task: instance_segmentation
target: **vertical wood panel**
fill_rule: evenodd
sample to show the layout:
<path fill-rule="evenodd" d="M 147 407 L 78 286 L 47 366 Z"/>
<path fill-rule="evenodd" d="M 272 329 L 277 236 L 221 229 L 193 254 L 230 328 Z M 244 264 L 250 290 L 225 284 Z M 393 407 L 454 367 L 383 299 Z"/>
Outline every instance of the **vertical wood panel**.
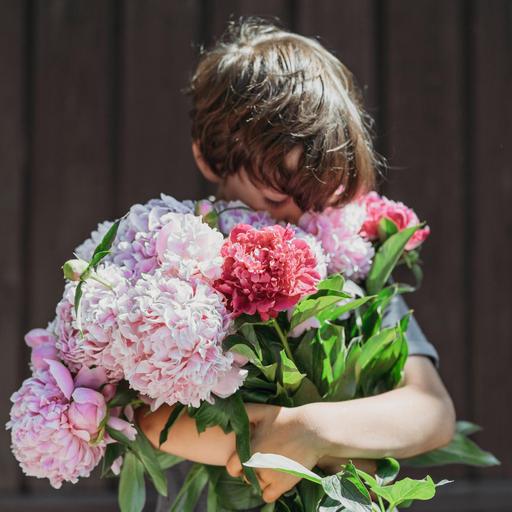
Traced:
<path fill-rule="evenodd" d="M 427 336 L 439 351 L 441 362 L 441 374 L 454 400 L 459 418 L 467 417 L 467 358 L 465 302 L 464 245 L 464 142 L 462 135 L 463 125 L 466 121 L 463 111 L 463 53 L 460 21 L 462 17 L 461 3 L 456 1 L 436 2 L 421 0 L 411 3 L 404 0 L 393 0 L 385 3 L 384 22 L 386 66 L 385 71 L 386 110 L 384 128 L 385 154 L 393 168 L 388 172 L 389 180 L 385 187 L 390 196 L 412 206 L 421 218 L 427 220 L 433 232 L 423 251 L 425 280 L 419 291 L 406 298 Z"/>
<path fill-rule="evenodd" d="M 508 401 L 512 387 L 512 348 L 510 294 L 512 283 L 510 244 L 512 237 L 512 147 L 511 143 L 512 123 L 512 102 L 510 97 L 512 80 L 512 2 L 503 0 L 494 2 L 474 1 L 474 27 L 472 43 L 474 53 L 472 57 L 471 82 L 474 86 L 472 98 L 474 119 L 470 151 L 472 156 L 471 249 L 474 253 L 472 272 L 473 285 L 471 299 L 471 326 L 473 333 L 474 357 L 474 401 L 475 419 L 485 428 L 479 438 L 480 442 L 495 453 L 502 462 L 501 468 L 482 471 L 481 476 L 512 476 L 512 418 Z"/>
<path fill-rule="evenodd" d="M 0 216 L 3 220 L 0 226 L 0 237 L 3 247 L 0 254 L 0 338 L 2 345 L 2 356 L 0 360 L 0 403 L 2 408 L 0 417 L 2 424 L 7 420 L 10 394 L 20 385 L 19 363 L 21 347 L 23 343 L 21 329 L 23 311 L 22 304 L 23 275 L 22 268 L 23 221 L 27 211 L 27 205 L 23 204 L 27 149 L 25 136 L 24 115 L 26 105 L 24 96 L 25 86 L 25 3 L 18 0 L 10 0 L 3 3 L 0 15 L 0 104 L 0 198 Z M 10 434 L 0 427 L 0 492 L 15 491 L 20 481 L 20 472 L 15 461 L 10 452 Z"/>
<path fill-rule="evenodd" d="M 182 199 L 200 197 L 202 189 L 200 174 L 193 163 L 191 149 L 190 126 L 188 115 L 189 99 L 180 92 L 186 86 L 194 67 L 196 50 L 193 46 L 198 43 L 199 13 L 199 4 L 197 0 L 170 2 L 163 0 L 135 0 L 124 4 L 122 100 L 119 195 L 120 213 L 136 202 L 142 202 L 163 192 Z"/>
<path fill-rule="evenodd" d="M 377 115 L 378 108 L 377 59 L 376 50 L 377 24 L 375 4 L 372 0 L 345 0 L 341 2 L 334 0 L 325 0 L 321 2 L 316 2 L 312 0 L 298 0 L 296 17 L 296 30 L 303 35 L 319 37 L 319 41 L 328 49 L 334 52 L 339 59 L 351 70 L 365 97 L 365 108 L 373 116 Z"/>
<path fill-rule="evenodd" d="M 62 292 L 64 283 L 60 268 L 64 260 L 70 256 L 74 247 L 85 238 L 98 221 L 111 215 L 111 201 L 109 104 L 110 58 L 111 3 L 99 0 L 85 2 L 65 0 L 42 0 L 36 3 L 34 122 L 35 126 L 31 207 L 30 256 L 31 279 L 30 300 L 30 327 L 43 326 L 53 318 L 55 305 Z M 96 478 L 81 480 L 80 488 L 98 488 L 105 485 Z M 31 488 L 49 491 L 48 481 L 29 480 Z"/>

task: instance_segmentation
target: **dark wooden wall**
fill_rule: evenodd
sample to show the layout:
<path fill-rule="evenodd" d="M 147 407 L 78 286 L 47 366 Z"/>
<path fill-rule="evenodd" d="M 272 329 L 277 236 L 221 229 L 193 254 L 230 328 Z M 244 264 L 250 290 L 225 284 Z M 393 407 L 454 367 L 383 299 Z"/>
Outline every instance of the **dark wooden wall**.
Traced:
<path fill-rule="evenodd" d="M 441 492 L 441 499 L 421 510 L 452 511 L 510 511 L 512 504 L 512 415 L 510 396 L 512 389 L 510 317 L 512 214 L 512 0 L 455 0 L 257 0 L 0 0 L 0 239 L 3 246 L 0 256 L 0 418 L 3 423 L 8 417 L 8 399 L 27 372 L 27 355 L 22 336 L 29 328 L 47 325 L 63 287 L 59 266 L 99 220 L 119 215 L 135 202 L 142 202 L 162 191 L 181 198 L 205 196 L 207 189 L 191 161 L 187 99 L 180 93 L 192 71 L 199 43 L 207 43 L 221 32 L 230 13 L 278 16 L 286 26 L 307 35 L 316 35 L 353 70 L 365 92 L 367 108 L 376 120 L 377 146 L 393 166 L 384 188 L 389 195 L 413 205 L 430 224 L 433 233 L 423 252 L 426 278 L 422 290 L 410 301 L 424 330 L 441 353 L 441 374 L 454 399 L 459 417 L 476 421 L 486 428 L 477 440 L 504 461 L 501 467 L 483 471 L 461 468 L 443 468 L 434 475 L 455 478 L 459 483 Z M 113 485 L 92 478 L 54 493 L 45 482 L 24 478 L 10 453 L 8 433 L 0 432 L 0 510 L 116 510 Z"/>

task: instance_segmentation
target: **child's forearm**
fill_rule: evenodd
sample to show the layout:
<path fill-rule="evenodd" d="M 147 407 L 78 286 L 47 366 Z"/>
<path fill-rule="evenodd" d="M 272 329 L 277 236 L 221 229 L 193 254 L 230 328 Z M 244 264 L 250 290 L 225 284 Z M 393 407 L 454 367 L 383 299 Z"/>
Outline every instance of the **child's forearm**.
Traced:
<path fill-rule="evenodd" d="M 167 405 L 163 405 L 153 413 L 147 414 L 148 408 L 141 408 L 137 414 L 137 422 L 154 447 L 189 460 L 211 465 L 225 465 L 229 457 L 235 449 L 235 439 L 234 434 L 225 434 L 220 427 L 207 428 L 203 433 L 198 434 L 195 421 L 184 412 L 169 430 L 168 439 L 163 445 L 159 446 L 159 437 L 173 408 Z"/>
<path fill-rule="evenodd" d="M 377 396 L 336 403 L 316 403 L 303 406 L 305 420 L 320 438 L 324 447 L 323 452 L 332 457 L 349 458 L 353 457 L 370 458 L 378 458 L 386 456 L 405 458 L 437 448 L 448 443 L 454 434 L 455 414 L 451 400 L 430 361 L 422 357 L 412 357 L 407 361 L 405 383 L 403 387 Z"/>

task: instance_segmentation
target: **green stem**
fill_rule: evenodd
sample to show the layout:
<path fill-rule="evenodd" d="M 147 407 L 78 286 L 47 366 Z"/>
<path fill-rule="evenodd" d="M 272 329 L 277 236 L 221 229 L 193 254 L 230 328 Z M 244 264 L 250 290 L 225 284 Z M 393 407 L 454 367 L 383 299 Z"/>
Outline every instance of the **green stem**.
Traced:
<path fill-rule="evenodd" d="M 285 352 L 289 359 L 295 363 L 287 338 L 283 332 L 276 319 L 272 318 L 272 323 L 277 333 L 284 348 Z"/>
<path fill-rule="evenodd" d="M 112 286 L 98 277 L 93 274 L 92 273 L 89 277 L 89 279 L 91 279 L 101 284 L 107 288 L 112 291 L 113 290 Z"/>
<path fill-rule="evenodd" d="M 386 510 L 382 499 L 381 496 L 377 496 L 378 498 L 379 505 L 381 512 L 386 512 Z"/>

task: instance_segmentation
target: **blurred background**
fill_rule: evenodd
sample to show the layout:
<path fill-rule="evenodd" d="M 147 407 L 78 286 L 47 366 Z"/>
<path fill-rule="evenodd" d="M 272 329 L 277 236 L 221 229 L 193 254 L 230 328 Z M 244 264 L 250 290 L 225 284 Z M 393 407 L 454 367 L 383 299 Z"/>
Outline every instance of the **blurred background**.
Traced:
<path fill-rule="evenodd" d="M 455 402 L 459 418 L 474 421 L 485 428 L 475 439 L 503 461 L 500 467 L 483 470 L 455 467 L 432 471 L 436 478 L 454 478 L 457 483 L 440 489 L 438 499 L 413 510 L 503 512 L 512 510 L 512 340 L 510 336 L 512 220 L 512 1 L 360 0 L 0 0 L 0 219 L 0 341 L 0 423 L 8 419 L 9 397 L 29 371 L 23 333 L 50 321 L 64 285 L 60 266 L 101 219 L 118 217 L 134 202 L 142 202 L 163 192 L 182 198 L 199 198 L 210 192 L 193 165 L 190 148 L 188 101 L 181 92 L 196 64 L 198 44 L 206 44 L 222 32 L 230 15 L 278 16 L 283 25 L 306 35 L 316 36 L 353 71 L 365 93 L 366 107 L 376 122 L 376 147 L 392 165 L 382 191 L 409 204 L 430 224 L 433 232 L 423 251 L 425 281 L 420 291 L 408 299 L 424 331 L 441 354 L 441 374 Z M 9 434 L 0 430 L 0 511 L 116 511 L 115 483 L 92 478 L 54 492 L 45 481 L 24 478 L 9 450 Z"/>

